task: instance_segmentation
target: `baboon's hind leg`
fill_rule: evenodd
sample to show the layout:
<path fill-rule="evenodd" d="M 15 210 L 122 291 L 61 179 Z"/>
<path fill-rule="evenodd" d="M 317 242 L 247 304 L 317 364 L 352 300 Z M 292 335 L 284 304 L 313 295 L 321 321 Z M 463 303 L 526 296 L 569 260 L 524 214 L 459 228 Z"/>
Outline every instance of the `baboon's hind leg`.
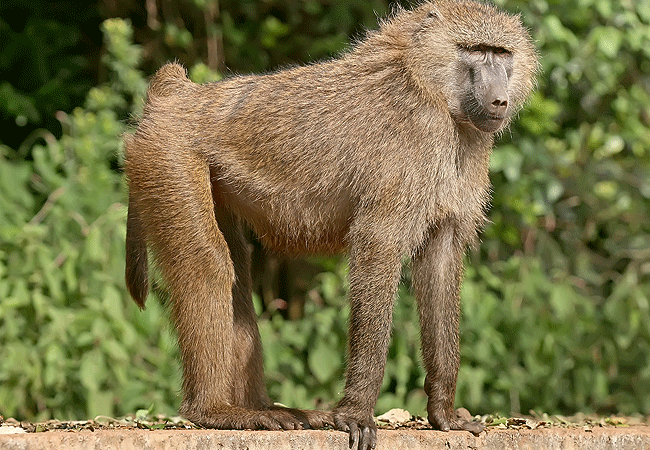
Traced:
<path fill-rule="evenodd" d="M 219 226 L 223 233 L 228 245 L 234 268 L 235 278 L 232 291 L 233 300 L 234 335 L 233 360 L 233 366 L 241 369 L 233 379 L 233 403 L 247 408 L 258 409 L 268 409 L 272 413 L 283 415 L 289 413 L 305 428 L 320 428 L 326 425 L 333 425 L 330 412 L 288 408 L 272 405 L 268 397 L 264 382 L 262 347 L 257 322 L 257 318 L 252 300 L 250 251 L 249 244 L 243 234 L 241 225 L 237 219 L 227 212 L 217 208 L 215 212 Z"/>
<path fill-rule="evenodd" d="M 159 148 L 155 153 L 161 157 L 161 163 L 148 165 L 145 170 L 131 170 L 129 174 L 131 191 L 137 200 L 142 227 L 155 252 L 171 297 L 172 316 L 177 332 L 183 367 L 183 400 L 179 411 L 191 421 L 209 427 L 228 429 L 294 429 L 302 427 L 300 421 L 290 412 L 272 410 L 266 404 L 266 394 L 260 395 L 261 384 L 256 384 L 242 396 L 240 380 L 248 367 L 236 366 L 242 358 L 237 340 L 250 326 L 242 325 L 242 311 L 239 303 L 234 308 L 233 299 L 234 267 L 227 241 L 215 218 L 208 164 L 197 155 Z M 176 164 L 164 164 L 164 156 L 173 151 Z M 249 340 L 259 343 L 259 337 Z"/>

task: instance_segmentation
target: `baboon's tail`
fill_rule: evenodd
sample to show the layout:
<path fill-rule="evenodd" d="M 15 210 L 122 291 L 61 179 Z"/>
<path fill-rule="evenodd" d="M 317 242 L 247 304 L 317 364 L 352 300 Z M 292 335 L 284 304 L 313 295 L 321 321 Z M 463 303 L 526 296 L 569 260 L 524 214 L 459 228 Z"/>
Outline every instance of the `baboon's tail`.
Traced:
<path fill-rule="evenodd" d="M 185 68 L 181 65 L 177 63 L 168 63 L 160 68 L 151 79 L 147 94 L 148 98 L 166 96 L 173 92 L 177 91 L 176 87 L 180 81 L 182 83 L 190 81 L 187 76 Z"/>
<path fill-rule="evenodd" d="M 126 264 L 125 275 L 127 287 L 133 299 L 143 309 L 149 289 L 146 234 L 141 222 L 137 205 L 132 193 L 130 192 L 127 219 L 126 242 Z M 160 68 L 151 79 L 147 94 L 147 103 L 155 98 L 165 97 L 177 91 L 179 84 L 190 83 L 184 67 L 176 63 L 169 63 Z M 127 167 L 132 153 L 135 149 L 136 141 L 133 136 L 126 135 L 124 139 L 125 145 L 125 154 Z"/>
<path fill-rule="evenodd" d="M 148 269 L 147 248 L 144 233 L 135 204 L 131 195 L 129 195 L 129 201 L 127 218 L 126 239 L 126 265 L 125 274 L 126 284 L 131 296 L 138 306 L 143 310 L 149 287 L 148 278 Z"/>
<path fill-rule="evenodd" d="M 146 237 L 136 205 L 137 203 L 132 192 L 129 193 L 126 233 L 126 254 L 125 275 L 126 285 L 133 299 L 140 308 L 143 309 L 149 288 L 148 273 L 148 263 Z M 127 166 L 133 150 L 134 143 L 134 136 L 130 135 L 124 135 L 125 153 L 125 157 Z"/>

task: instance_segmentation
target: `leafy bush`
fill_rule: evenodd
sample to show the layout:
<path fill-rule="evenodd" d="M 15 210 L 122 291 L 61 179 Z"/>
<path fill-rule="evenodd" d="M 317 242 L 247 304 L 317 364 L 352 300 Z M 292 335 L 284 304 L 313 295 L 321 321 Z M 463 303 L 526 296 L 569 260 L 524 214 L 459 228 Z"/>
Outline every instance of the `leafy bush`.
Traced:
<path fill-rule="evenodd" d="M 143 315 L 136 312 L 125 292 L 123 282 L 123 264 L 126 209 L 124 203 L 122 174 L 112 168 L 118 159 L 124 118 L 133 110 L 128 99 L 141 99 L 146 85 L 143 75 L 136 70 L 141 50 L 131 44 L 131 26 L 119 20 L 108 20 L 103 27 L 109 52 L 105 63 L 114 70 L 110 83 L 90 90 L 85 108 L 76 108 L 71 115 L 58 114 L 65 131 L 60 141 L 45 132 L 32 149 L 33 161 L 20 160 L 9 148 L 2 148 L 0 164 L 0 299 L 0 402 L 2 414 L 28 418 L 78 418 L 103 414 L 124 414 L 153 403 L 170 412 L 175 401 L 178 381 L 178 365 L 173 358 L 175 346 L 166 326 L 167 320 L 160 306 L 154 301 Z"/>
<path fill-rule="evenodd" d="M 478 268 L 467 278 L 465 289 L 481 295 L 480 300 L 464 295 L 467 330 L 472 301 L 479 310 L 496 295 L 500 308 L 489 316 L 492 351 L 479 361 L 467 358 L 465 363 L 486 368 L 491 357 L 502 361 L 489 374 L 483 389 L 474 385 L 475 399 L 501 391 L 503 399 L 474 401 L 479 409 L 518 410 L 525 412 L 531 408 L 570 412 L 578 410 L 649 412 L 650 402 L 644 386 L 650 381 L 648 298 L 650 294 L 650 226 L 647 221 L 650 203 L 650 93 L 650 8 L 640 3 L 627 4 L 598 0 L 582 0 L 574 2 L 521 2 L 521 8 L 541 51 L 543 70 L 537 92 L 510 135 L 504 136 L 492 159 L 492 177 L 495 195 L 490 216 L 494 223 L 486 229 Z M 464 355 L 472 355 L 480 333 L 465 335 Z"/>
<path fill-rule="evenodd" d="M 0 128 L 3 132 L 0 141 L 14 148 L 20 146 L 27 136 L 40 127 L 45 127 L 60 137 L 61 129 L 54 115 L 57 110 L 69 110 L 83 101 L 94 82 L 95 75 L 90 67 L 90 62 L 100 50 L 101 36 L 98 27 L 101 22 L 96 4 L 88 1 L 60 2 L 55 6 L 39 1 L 3 0 L 0 4 Z M 93 56 L 85 58 L 84 53 Z M 29 139 L 25 146 L 29 147 Z"/>

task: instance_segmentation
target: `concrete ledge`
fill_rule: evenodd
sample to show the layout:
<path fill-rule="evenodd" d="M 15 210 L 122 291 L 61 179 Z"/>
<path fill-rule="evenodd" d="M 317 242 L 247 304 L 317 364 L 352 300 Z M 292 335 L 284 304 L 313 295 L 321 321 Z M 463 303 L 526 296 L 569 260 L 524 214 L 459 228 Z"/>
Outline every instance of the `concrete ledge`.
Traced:
<path fill-rule="evenodd" d="M 34 433 L 0 435 L 0 450 L 83 449 L 160 450 L 164 449 L 185 450 L 206 450 L 210 449 L 229 450 L 344 450 L 348 449 L 348 434 L 336 431 L 307 430 L 303 431 L 251 431 L 193 430 L 150 430 L 128 429 L 123 430 L 73 431 L 53 431 Z M 425 430 L 378 430 L 378 449 L 417 449 L 534 450 L 558 449 L 621 450 L 650 450 L 650 426 L 631 426 L 627 427 L 596 427 L 592 429 L 555 427 L 531 430 L 509 430 L 491 429 L 477 437 L 465 432 L 444 432 Z"/>

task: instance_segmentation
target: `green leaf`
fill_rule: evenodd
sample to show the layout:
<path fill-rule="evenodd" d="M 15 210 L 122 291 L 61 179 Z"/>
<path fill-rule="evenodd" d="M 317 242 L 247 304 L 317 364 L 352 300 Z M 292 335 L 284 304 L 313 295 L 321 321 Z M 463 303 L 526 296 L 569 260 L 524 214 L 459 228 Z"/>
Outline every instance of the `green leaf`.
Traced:
<path fill-rule="evenodd" d="M 103 356 L 98 350 L 92 350 L 82 355 L 79 367 L 79 379 L 82 385 L 89 391 L 95 392 L 99 390 L 99 386 L 106 377 L 107 373 Z"/>
<path fill-rule="evenodd" d="M 87 398 L 87 409 L 90 417 L 95 417 L 100 415 L 107 416 L 113 416 L 114 404 L 114 397 L 112 391 L 91 391 Z"/>
<path fill-rule="evenodd" d="M 619 53 L 623 38 L 622 33 L 617 28 L 611 27 L 595 27 L 591 34 L 591 37 L 601 52 L 610 58 L 617 58 Z"/>
<path fill-rule="evenodd" d="M 326 383 L 337 371 L 341 365 L 341 354 L 334 349 L 321 342 L 318 342 L 315 347 L 309 351 L 308 364 L 311 372 L 320 383 Z"/>
<path fill-rule="evenodd" d="M 262 27 L 260 40 L 263 46 L 267 48 L 274 48 L 277 44 L 277 38 L 286 35 L 290 31 L 290 27 L 280 21 L 280 20 L 273 16 L 268 16 L 262 24 Z"/>

